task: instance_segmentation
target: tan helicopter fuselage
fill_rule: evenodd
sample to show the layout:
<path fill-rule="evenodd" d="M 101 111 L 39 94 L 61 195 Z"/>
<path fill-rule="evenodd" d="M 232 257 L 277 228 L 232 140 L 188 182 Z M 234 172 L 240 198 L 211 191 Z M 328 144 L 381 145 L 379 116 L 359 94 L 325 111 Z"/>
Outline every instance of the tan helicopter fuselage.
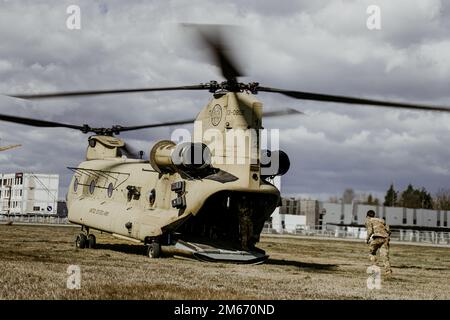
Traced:
<path fill-rule="evenodd" d="M 254 243 L 259 240 L 259 236 L 264 224 L 278 204 L 280 195 L 279 190 L 261 176 L 259 156 L 260 147 L 259 134 L 247 134 L 246 146 L 254 146 L 242 153 L 237 144 L 227 144 L 220 140 L 219 148 L 217 142 L 231 132 L 238 136 L 261 129 L 262 104 L 249 93 L 218 93 L 199 114 L 195 123 L 193 142 L 202 142 L 210 147 L 212 167 L 216 170 L 208 176 L 194 177 L 179 170 L 170 163 L 170 158 L 166 161 L 153 151 L 150 155 L 151 160 L 130 159 L 120 155 L 120 150 L 124 145 L 122 140 L 109 136 L 90 136 L 86 160 L 73 169 L 75 173 L 70 184 L 67 199 L 68 213 L 70 222 L 94 229 L 101 230 L 126 239 L 146 242 L 181 229 L 204 234 L 221 233 L 223 240 L 227 239 L 227 231 L 230 239 L 238 237 L 239 222 L 238 215 L 243 206 L 252 213 Z M 172 152 L 171 143 L 162 144 L 160 155 Z"/>

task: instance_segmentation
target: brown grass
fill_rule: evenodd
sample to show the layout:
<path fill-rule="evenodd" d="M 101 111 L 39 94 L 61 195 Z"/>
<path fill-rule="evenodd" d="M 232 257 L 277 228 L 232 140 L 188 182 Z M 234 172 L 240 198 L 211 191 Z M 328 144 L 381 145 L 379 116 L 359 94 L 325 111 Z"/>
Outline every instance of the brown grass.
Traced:
<path fill-rule="evenodd" d="M 450 250 L 446 248 L 423 247 L 392 244 L 391 255 L 394 277 L 382 281 L 382 290 L 368 290 L 366 285 L 367 249 L 363 242 L 353 242 L 299 238 L 263 237 L 260 246 L 270 254 L 268 262 L 262 265 L 238 265 L 201 262 L 184 258 L 166 258 L 151 260 L 143 255 L 144 247 L 121 241 L 104 234 L 97 233 L 99 248 L 79 250 L 74 247 L 74 237 L 80 231 L 76 228 L 60 227 L 14 226 L 0 225 L 0 299 L 450 299 Z M 82 273 L 81 290 L 71 290 L 66 288 L 68 265 L 79 265 Z"/>

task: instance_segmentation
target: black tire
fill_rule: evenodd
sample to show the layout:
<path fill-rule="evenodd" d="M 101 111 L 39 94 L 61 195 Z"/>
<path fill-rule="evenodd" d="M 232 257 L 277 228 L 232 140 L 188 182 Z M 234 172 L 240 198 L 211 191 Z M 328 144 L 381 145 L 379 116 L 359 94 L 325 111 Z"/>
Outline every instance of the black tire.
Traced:
<path fill-rule="evenodd" d="M 96 246 L 96 237 L 92 234 L 90 234 L 87 239 L 87 243 L 89 248 L 94 249 Z"/>
<path fill-rule="evenodd" d="M 82 249 L 86 248 L 87 242 L 87 237 L 83 234 L 79 234 L 76 239 L 75 244 L 77 249 L 78 248 Z"/>
<path fill-rule="evenodd" d="M 159 243 L 155 241 L 154 241 L 147 246 L 147 255 L 148 257 L 153 259 L 158 258 L 160 257 L 161 249 L 161 247 Z"/>

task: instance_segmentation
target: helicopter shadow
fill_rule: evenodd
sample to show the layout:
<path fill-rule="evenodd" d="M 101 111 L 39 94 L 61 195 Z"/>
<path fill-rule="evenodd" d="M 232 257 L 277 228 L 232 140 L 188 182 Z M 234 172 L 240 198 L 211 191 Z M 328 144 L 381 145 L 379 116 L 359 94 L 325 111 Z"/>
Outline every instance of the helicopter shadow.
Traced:
<path fill-rule="evenodd" d="M 283 266 L 291 266 L 296 267 L 303 270 L 318 271 L 320 272 L 335 271 L 337 270 L 338 266 L 334 264 L 328 264 L 310 263 L 292 260 L 278 259 L 269 258 L 264 264 L 268 265 Z"/>
<path fill-rule="evenodd" d="M 95 247 L 96 250 L 108 250 L 122 253 L 140 255 L 144 255 L 146 251 L 145 247 L 142 245 L 119 244 L 101 244 L 97 243 Z"/>
<path fill-rule="evenodd" d="M 303 262 L 294 260 L 276 259 L 270 258 L 262 264 L 264 265 L 285 266 L 292 266 L 304 270 L 308 271 L 325 272 L 330 272 L 337 271 L 338 266 L 334 264 L 324 264 Z M 97 243 L 95 250 L 109 250 L 122 253 L 138 255 L 144 255 L 146 250 L 143 245 L 117 244 L 101 244 Z M 171 255 L 163 255 L 166 257 L 171 257 Z"/>

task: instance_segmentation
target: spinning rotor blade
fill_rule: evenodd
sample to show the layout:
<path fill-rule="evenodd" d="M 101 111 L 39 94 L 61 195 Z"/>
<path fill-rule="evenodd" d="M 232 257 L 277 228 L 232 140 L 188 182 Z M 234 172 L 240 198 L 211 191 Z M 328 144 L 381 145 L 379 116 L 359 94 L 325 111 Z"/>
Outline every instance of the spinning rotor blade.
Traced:
<path fill-rule="evenodd" d="M 20 144 L 14 144 L 16 145 L 12 145 L 4 146 L 0 147 L 0 151 L 4 151 L 19 147 L 22 145 Z"/>
<path fill-rule="evenodd" d="M 263 116 L 266 117 L 271 117 L 289 115 L 293 115 L 295 114 L 300 115 L 304 115 L 304 113 L 300 111 L 293 109 L 289 108 L 284 110 L 278 111 L 274 111 L 263 113 Z"/>
<path fill-rule="evenodd" d="M 126 144 L 122 147 L 120 149 L 124 155 L 125 155 L 129 158 L 134 158 L 138 159 L 141 158 L 140 150 L 138 150 L 130 145 L 129 143 L 124 143 Z"/>
<path fill-rule="evenodd" d="M 125 131 L 129 131 L 143 129 L 159 127 L 167 126 L 180 125 L 194 123 L 196 119 L 188 119 L 184 120 L 154 124 L 136 126 L 118 127 L 121 132 Z M 285 110 L 278 111 L 274 111 L 263 113 L 264 118 L 265 117 L 271 117 L 289 115 L 299 114 L 303 114 L 303 112 L 295 110 L 296 109 L 287 109 Z"/>
<path fill-rule="evenodd" d="M 306 92 L 289 90 L 280 89 L 268 87 L 261 87 L 257 86 L 257 91 L 265 92 L 278 93 L 297 99 L 305 100 L 329 102 L 352 104 L 386 107 L 410 109 L 434 111 L 450 112 L 450 107 L 441 106 L 425 105 L 409 103 L 376 100 L 370 99 L 350 97 L 346 96 L 332 95 L 317 93 Z"/>
<path fill-rule="evenodd" d="M 197 90 L 206 89 L 205 85 L 202 84 L 198 85 L 179 86 L 169 87 L 148 88 L 126 89 L 100 90 L 76 91 L 60 92 L 37 94 L 28 94 L 6 95 L 10 97 L 32 100 L 39 99 L 59 98 L 64 97 L 89 96 L 111 94 L 134 93 L 139 92 L 162 91 L 188 90 Z"/>
<path fill-rule="evenodd" d="M 237 82 L 237 77 L 244 75 L 231 55 L 231 49 L 224 36 L 226 34 L 236 30 L 230 30 L 238 28 L 225 25 L 203 24 L 182 24 L 184 27 L 193 28 L 199 37 L 200 41 L 209 48 L 212 58 L 220 69 L 222 74 L 227 81 L 233 82 Z"/>

